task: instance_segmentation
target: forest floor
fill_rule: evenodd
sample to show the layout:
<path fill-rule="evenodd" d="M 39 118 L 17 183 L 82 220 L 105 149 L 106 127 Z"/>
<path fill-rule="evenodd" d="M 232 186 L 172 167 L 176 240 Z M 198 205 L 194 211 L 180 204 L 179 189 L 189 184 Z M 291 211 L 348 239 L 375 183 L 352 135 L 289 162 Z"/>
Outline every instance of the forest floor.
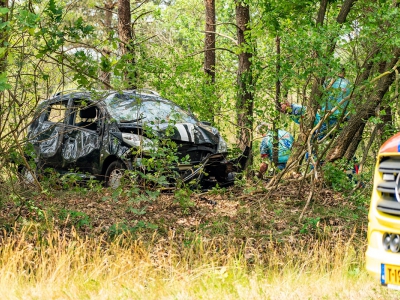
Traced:
<path fill-rule="evenodd" d="M 196 193 L 186 190 L 176 193 L 165 193 L 155 196 L 150 193 L 133 195 L 122 191 L 118 192 L 103 188 L 94 191 L 84 187 L 43 192 L 28 191 L 22 200 L 5 204 L 0 213 L 0 225 L 6 229 L 13 223 L 18 227 L 29 223 L 58 230 L 63 234 L 67 234 L 73 227 L 81 235 L 90 236 L 107 235 L 112 237 L 125 231 L 154 238 L 154 233 L 163 238 L 172 233 L 182 239 L 190 239 L 193 234 L 208 238 L 239 239 L 253 239 L 264 241 L 292 242 L 310 238 L 330 238 L 335 237 L 344 239 L 353 238 L 360 239 L 365 246 L 367 222 L 369 191 L 365 189 L 354 194 L 346 196 L 327 187 L 320 187 L 307 204 L 311 187 L 306 183 L 298 181 L 289 182 L 271 190 L 266 190 L 264 181 L 250 182 L 226 189 L 214 189 L 204 193 Z"/>
<path fill-rule="evenodd" d="M 368 275 L 365 269 L 367 219 L 370 191 L 368 187 L 346 194 L 335 191 L 321 183 L 311 199 L 309 183 L 294 180 L 283 183 L 277 188 L 268 190 L 265 181 L 248 181 L 227 189 L 213 189 L 204 193 L 195 193 L 185 189 L 169 193 L 144 192 L 130 189 L 114 190 L 98 186 L 93 189 L 81 186 L 61 189 L 25 190 L 21 198 L 5 203 L 0 211 L 0 238 L 5 246 L 1 259 L 4 263 L 0 273 L 9 279 L 0 284 L 0 293 L 10 298 L 33 299 L 42 294 L 51 299 L 222 299 L 257 299 L 397 299 L 400 294 L 380 286 L 379 280 Z M 117 297 L 123 290 L 125 296 Z M 66 292 L 73 296 L 65 297 Z"/>

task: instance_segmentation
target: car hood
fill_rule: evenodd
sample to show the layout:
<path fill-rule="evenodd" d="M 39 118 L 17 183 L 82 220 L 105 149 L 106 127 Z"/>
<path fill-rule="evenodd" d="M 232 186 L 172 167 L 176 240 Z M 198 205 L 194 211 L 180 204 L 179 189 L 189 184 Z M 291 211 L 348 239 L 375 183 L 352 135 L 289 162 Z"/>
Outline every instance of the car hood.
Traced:
<path fill-rule="evenodd" d="M 173 132 L 171 129 L 171 125 L 166 124 L 161 124 L 154 128 L 156 130 L 164 137 L 168 137 L 173 140 L 178 141 L 187 142 L 195 144 L 207 144 L 218 145 L 220 137 L 218 130 L 216 128 L 199 123 L 195 124 L 191 123 L 179 123 L 172 125 Z"/>
<path fill-rule="evenodd" d="M 146 124 L 149 126 L 161 137 L 165 138 L 169 138 L 175 141 L 179 141 L 196 144 L 207 144 L 218 145 L 220 139 L 220 135 L 217 129 L 211 126 L 206 125 L 202 123 L 198 122 L 199 123 L 177 123 L 172 125 L 167 123 L 156 124 Z M 122 131 L 134 129 L 140 129 L 144 127 L 138 124 L 128 123 L 119 123 L 118 126 Z"/>

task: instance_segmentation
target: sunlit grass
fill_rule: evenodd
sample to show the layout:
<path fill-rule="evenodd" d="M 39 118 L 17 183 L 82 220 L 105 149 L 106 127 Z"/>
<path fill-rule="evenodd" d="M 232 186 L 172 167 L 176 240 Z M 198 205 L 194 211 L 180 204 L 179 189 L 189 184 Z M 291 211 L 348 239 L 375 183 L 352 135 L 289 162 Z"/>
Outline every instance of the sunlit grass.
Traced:
<path fill-rule="evenodd" d="M 10 235 L 2 241 L 0 256 L 0 295 L 2 299 L 378 299 L 393 299 L 400 297 L 400 293 L 380 287 L 377 280 L 368 276 L 363 268 L 364 250 L 356 248 L 352 242 L 312 241 L 286 244 L 249 240 L 245 243 L 215 239 L 206 241 L 200 238 L 189 241 L 180 241 L 171 234 L 170 238 L 148 241 L 122 236 L 110 243 L 101 237 L 94 239 L 81 238 L 72 233 L 68 238 L 60 236 L 59 232 L 40 234 L 32 228 L 27 227 L 20 233 Z"/>

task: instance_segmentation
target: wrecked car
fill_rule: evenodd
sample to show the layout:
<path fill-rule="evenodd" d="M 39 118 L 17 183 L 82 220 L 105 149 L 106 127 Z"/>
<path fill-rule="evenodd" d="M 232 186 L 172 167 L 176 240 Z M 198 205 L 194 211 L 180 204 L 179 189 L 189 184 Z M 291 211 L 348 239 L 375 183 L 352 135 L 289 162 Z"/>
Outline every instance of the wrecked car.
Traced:
<path fill-rule="evenodd" d="M 76 173 L 83 177 L 103 180 L 108 187 L 118 187 L 126 170 L 143 169 L 142 159 L 151 156 L 151 151 L 157 151 L 157 145 L 154 141 L 154 137 L 161 139 L 167 138 L 176 143 L 176 156 L 180 159 L 186 158 L 183 163 L 177 161 L 171 165 L 171 171 L 177 174 L 181 182 L 197 181 L 202 189 L 217 185 L 226 186 L 233 184 L 235 171 L 237 171 L 235 164 L 240 164 L 240 160 L 226 160 L 227 144 L 218 131 L 208 123 L 198 121 L 196 117 L 171 101 L 163 98 L 153 91 L 127 91 L 83 92 L 82 91 L 58 94 L 40 104 L 29 128 L 27 140 L 33 147 L 36 172 L 50 168 L 62 174 Z M 32 172 L 20 167 L 28 181 L 32 178 Z"/>

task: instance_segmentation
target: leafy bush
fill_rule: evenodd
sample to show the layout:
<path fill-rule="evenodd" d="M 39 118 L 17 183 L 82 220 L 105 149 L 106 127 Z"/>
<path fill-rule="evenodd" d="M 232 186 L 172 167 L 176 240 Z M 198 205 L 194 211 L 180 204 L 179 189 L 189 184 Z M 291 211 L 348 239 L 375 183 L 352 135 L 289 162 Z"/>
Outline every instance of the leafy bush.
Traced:
<path fill-rule="evenodd" d="M 334 190 L 340 192 L 344 192 L 349 191 L 354 188 L 357 182 L 354 176 L 353 171 L 354 167 L 352 163 L 345 162 L 343 159 L 339 161 L 334 163 L 329 163 L 324 164 L 323 168 L 325 182 Z"/>
<path fill-rule="evenodd" d="M 177 189 L 174 194 L 175 196 L 175 201 L 179 203 L 181 208 L 184 213 L 189 213 L 189 209 L 195 205 L 195 203 L 191 200 L 190 195 L 191 197 L 192 191 L 188 188 L 184 188 Z"/>
<path fill-rule="evenodd" d="M 71 225 L 77 228 L 80 228 L 84 226 L 91 226 L 91 223 L 90 218 L 86 213 L 78 211 L 62 209 L 59 216 L 61 220 L 69 221 Z"/>

